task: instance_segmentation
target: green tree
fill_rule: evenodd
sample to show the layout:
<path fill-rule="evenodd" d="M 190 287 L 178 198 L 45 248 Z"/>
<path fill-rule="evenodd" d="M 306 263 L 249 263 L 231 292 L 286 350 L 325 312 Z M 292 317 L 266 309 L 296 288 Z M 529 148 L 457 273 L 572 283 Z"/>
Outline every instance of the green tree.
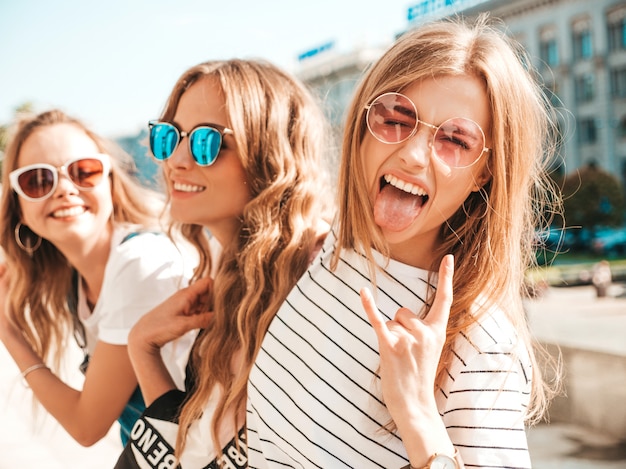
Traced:
<path fill-rule="evenodd" d="M 2 161 L 5 149 L 8 143 L 9 137 L 13 126 L 22 116 L 27 115 L 32 113 L 34 108 L 32 102 L 26 102 L 19 106 L 14 109 L 14 117 L 12 122 L 3 124 L 0 125 L 0 174 L 2 174 Z"/>
<path fill-rule="evenodd" d="M 7 125 L 0 125 L 0 176 L 2 173 L 2 168 L 4 156 L 4 152 L 8 141 L 9 130 L 9 126 Z"/>
<path fill-rule="evenodd" d="M 7 144 L 9 130 L 7 125 L 0 125 L 0 152 L 4 152 L 5 149 Z"/>
<path fill-rule="evenodd" d="M 591 163 L 587 166 L 579 169 L 565 178 L 563 185 L 564 208 L 567 226 L 580 226 L 592 229 L 597 226 L 617 226 L 623 224 L 624 212 L 624 194 L 619 179 L 613 175 L 601 169 L 595 163 Z"/>

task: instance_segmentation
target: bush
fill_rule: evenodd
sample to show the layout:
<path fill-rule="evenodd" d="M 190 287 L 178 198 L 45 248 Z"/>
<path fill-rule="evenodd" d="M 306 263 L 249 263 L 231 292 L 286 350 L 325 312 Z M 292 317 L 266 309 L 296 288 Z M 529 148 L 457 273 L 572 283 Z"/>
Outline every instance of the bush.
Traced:
<path fill-rule="evenodd" d="M 567 226 L 580 226 L 586 228 L 591 228 L 599 225 L 604 226 L 618 226 L 623 223 L 624 209 L 624 198 L 621 184 L 618 178 L 591 163 L 566 177 L 563 183 L 564 211 Z"/>

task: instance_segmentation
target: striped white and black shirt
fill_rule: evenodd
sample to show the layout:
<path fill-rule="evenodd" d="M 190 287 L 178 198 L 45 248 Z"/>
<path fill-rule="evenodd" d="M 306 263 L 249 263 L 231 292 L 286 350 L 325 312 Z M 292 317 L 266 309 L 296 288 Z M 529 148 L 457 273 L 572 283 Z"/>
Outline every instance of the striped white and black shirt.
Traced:
<path fill-rule="evenodd" d="M 330 233 L 319 255 L 289 295 L 268 330 L 249 379 L 247 423 L 248 427 L 249 468 L 400 468 L 409 462 L 400 436 L 380 430 L 391 418 L 382 401 L 379 379 L 376 373 L 379 363 L 377 338 L 361 305 L 359 290 L 365 286 L 371 287 L 365 257 L 355 252 L 344 252 L 336 271 L 330 271 L 330 262 L 335 246 L 335 236 Z M 524 427 L 524 417 L 530 394 L 530 368 L 526 349 L 517 343 L 515 331 L 501 311 L 495 311 L 456 340 L 454 348 L 455 360 L 448 371 L 448 377 L 436 397 L 438 408 L 452 440 L 467 467 L 512 468 L 529 468 L 530 464 Z M 377 273 L 375 298 L 378 308 L 386 318 L 392 319 L 401 306 L 417 312 L 422 310 L 427 289 L 428 272 L 390 260 L 383 273 Z M 382 256 L 375 252 L 377 262 L 385 266 Z"/>

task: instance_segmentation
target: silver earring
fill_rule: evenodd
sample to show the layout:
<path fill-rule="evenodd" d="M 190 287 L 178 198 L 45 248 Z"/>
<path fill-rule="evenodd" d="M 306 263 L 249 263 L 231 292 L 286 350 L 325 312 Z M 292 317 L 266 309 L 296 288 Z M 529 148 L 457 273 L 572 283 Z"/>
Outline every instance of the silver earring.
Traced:
<path fill-rule="evenodd" d="M 25 243 L 21 238 L 21 231 L 22 227 L 26 227 L 32 234 L 33 232 L 28 227 L 20 222 L 19 221 L 15 228 L 14 232 L 17 245 L 23 250 L 31 257 L 34 252 L 39 248 L 42 242 L 42 237 L 37 235 L 37 240 L 33 246 L 32 237 L 28 236 L 25 239 Z"/>

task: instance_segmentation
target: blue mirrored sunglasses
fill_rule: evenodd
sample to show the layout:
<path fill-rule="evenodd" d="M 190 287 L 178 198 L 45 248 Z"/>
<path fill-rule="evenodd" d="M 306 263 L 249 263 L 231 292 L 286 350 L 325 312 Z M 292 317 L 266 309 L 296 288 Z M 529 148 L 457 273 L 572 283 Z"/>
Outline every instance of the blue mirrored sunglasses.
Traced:
<path fill-rule="evenodd" d="M 220 151 L 224 135 L 234 133 L 231 129 L 214 124 L 202 124 L 195 127 L 189 132 L 182 131 L 175 124 L 157 121 L 151 121 L 148 123 L 149 129 L 149 139 L 150 149 L 154 157 L 160 161 L 164 161 L 170 157 L 184 137 L 188 137 L 189 150 L 196 163 L 201 166 L 210 166 L 215 162 Z"/>

